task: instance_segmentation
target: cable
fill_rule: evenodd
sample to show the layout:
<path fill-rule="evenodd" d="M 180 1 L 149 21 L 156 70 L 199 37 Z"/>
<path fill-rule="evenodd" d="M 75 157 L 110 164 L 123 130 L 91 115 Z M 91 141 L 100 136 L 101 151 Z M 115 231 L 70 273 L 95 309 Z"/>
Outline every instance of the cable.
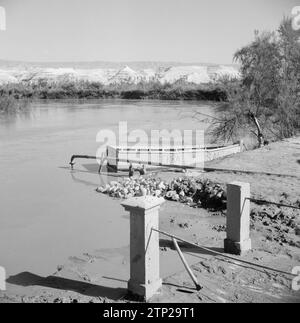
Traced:
<path fill-rule="evenodd" d="M 269 267 L 257 264 L 243 260 L 238 259 L 234 257 L 226 255 L 222 253 L 218 252 L 206 247 L 201 246 L 197 244 L 190 242 L 171 234 L 152 228 L 152 230 L 169 237 L 173 239 L 174 237 L 175 239 L 193 246 L 209 252 L 220 256 L 226 258 L 242 263 L 249 265 L 258 267 L 263 269 L 268 270 L 286 275 L 290 276 L 297 277 L 297 275 L 290 273 L 282 271 Z"/>
<path fill-rule="evenodd" d="M 300 210 L 300 207 L 295 207 L 297 206 L 283 204 L 269 201 L 256 199 L 250 198 L 246 198 L 249 200 L 255 203 L 260 204 L 270 204 L 275 205 L 280 207 L 284 207 L 296 209 Z"/>

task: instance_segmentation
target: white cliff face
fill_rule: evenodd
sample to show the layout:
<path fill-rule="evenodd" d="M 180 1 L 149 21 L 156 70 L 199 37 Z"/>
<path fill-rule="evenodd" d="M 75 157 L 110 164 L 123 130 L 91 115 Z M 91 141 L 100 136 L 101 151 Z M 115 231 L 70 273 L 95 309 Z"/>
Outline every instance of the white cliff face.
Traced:
<path fill-rule="evenodd" d="M 10 83 L 14 83 L 18 82 L 18 80 L 13 74 L 9 72 L 4 70 L 0 70 L 0 85 L 3 84 Z"/>
<path fill-rule="evenodd" d="M 120 84 L 124 83 L 129 84 L 136 84 L 142 81 L 142 75 L 127 66 L 117 72 L 114 76 L 107 81 L 106 84 Z"/>
<path fill-rule="evenodd" d="M 217 81 L 218 80 L 226 77 L 230 79 L 236 79 L 240 78 L 240 74 L 238 70 L 235 68 L 231 66 L 227 66 L 221 65 L 222 66 L 218 66 L 210 68 L 209 71 L 210 76 L 213 81 Z"/>
<path fill-rule="evenodd" d="M 178 67 L 173 67 L 167 70 L 162 73 L 160 78 L 159 79 L 160 83 L 164 84 L 165 83 L 170 83 L 172 84 L 181 80 L 190 83 L 202 84 L 209 83 L 211 80 L 207 72 L 207 67 L 205 66 L 180 66 Z"/>
<path fill-rule="evenodd" d="M 12 68 L 0 68 L 0 85 L 11 83 L 37 83 L 42 81 L 47 83 L 76 82 L 82 81 L 91 82 L 98 82 L 104 85 L 131 84 L 137 84 L 140 82 L 157 82 L 161 84 L 171 84 L 182 81 L 186 83 L 203 84 L 214 82 L 223 77 L 234 78 L 239 78 L 240 76 L 238 69 L 232 66 L 202 66 L 175 66 L 168 68 L 134 70 L 127 66 L 121 69 L 85 69 L 63 68 L 34 68 L 36 67 L 22 68 L 18 67 Z"/>

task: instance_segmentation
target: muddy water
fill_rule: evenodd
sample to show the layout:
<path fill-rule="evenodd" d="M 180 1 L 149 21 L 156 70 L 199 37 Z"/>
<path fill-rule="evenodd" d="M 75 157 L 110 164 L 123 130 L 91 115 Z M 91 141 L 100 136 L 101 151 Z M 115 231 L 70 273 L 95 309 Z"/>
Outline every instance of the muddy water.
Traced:
<path fill-rule="evenodd" d="M 57 265 L 62 264 L 71 256 L 97 249 L 118 248 L 129 245 L 129 221 L 119 202 L 95 193 L 95 189 L 102 179 L 93 172 L 98 166 L 88 161 L 80 161 L 73 172 L 66 168 L 71 154 L 78 153 L 94 155 L 98 147 L 95 139 L 98 131 L 102 129 L 117 129 L 118 121 L 127 121 L 129 130 L 138 128 L 148 131 L 152 129 L 194 129 L 208 126 L 191 118 L 196 111 L 212 114 L 212 107 L 208 103 L 190 102 L 133 102 L 115 101 L 62 102 L 32 103 L 25 114 L 14 117 L 2 117 L 0 123 L 0 265 L 6 268 L 8 275 L 12 275 L 27 271 L 41 275 L 49 275 L 56 271 Z"/>

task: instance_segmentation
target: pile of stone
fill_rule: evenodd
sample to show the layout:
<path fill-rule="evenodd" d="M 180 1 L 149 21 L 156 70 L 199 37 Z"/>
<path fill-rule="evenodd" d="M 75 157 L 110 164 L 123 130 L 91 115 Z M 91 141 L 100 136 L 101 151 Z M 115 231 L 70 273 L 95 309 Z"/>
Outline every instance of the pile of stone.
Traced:
<path fill-rule="evenodd" d="M 115 198 L 126 199 L 133 197 L 137 197 L 149 195 L 154 196 L 161 197 L 165 195 L 167 188 L 167 184 L 163 181 L 152 177 L 146 178 L 139 177 L 141 178 L 132 178 L 124 179 L 119 182 L 112 182 L 104 187 L 99 187 L 95 190 L 100 193 L 107 194 L 110 196 Z"/>
<path fill-rule="evenodd" d="M 205 179 L 185 178 L 177 178 L 170 183 L 168 187 L 168 191 L 165 198 L 170 200 L 179 201 L 187 204 L 193 207 L 200 207 L 208 209 L 217 210 L 222 210 L 226 208 L 226 193 L 223 187 L 220 185 Z"/>
<path fill-rule="evenodd" d="M 222 210 L 226 209 L 226 194 L 224 188 L 220 185 L 207 180 L 191 178 L 176 178 L 169 183 L 154 177 L 149 177 L 145 178 L 141 177 L 137 178 L 124 179 L 118 182 L 112 182 L 104 187 L 98 187 L 96 191 L 100 193 L 107 194 L 112 197 L 116 198 L 125 199 L 132 197 L 150 195 L 152 196 L 163 197 L 168 200 L 184 203 L 192 207 L 200 207 L 213 210 Z"/>

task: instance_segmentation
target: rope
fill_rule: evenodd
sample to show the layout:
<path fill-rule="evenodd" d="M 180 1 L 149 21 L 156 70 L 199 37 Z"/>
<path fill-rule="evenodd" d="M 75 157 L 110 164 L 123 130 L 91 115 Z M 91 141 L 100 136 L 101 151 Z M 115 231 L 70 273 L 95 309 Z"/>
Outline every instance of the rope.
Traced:
<path fill-rule="evenodd" d="M 291 205 L 283 204 L 269 201 L 256 199 L 250 198 L 246 198 L 249 200 L 255 203 L 260 204 L 270 204 L 275 205 L 280 207 L 284 207 L 300 210 L 300 207 L 295 206 Z"/>
<path fill-rule="evenodd" d="M 209 248 L 201 246 L 197 244 L 188 241 L 171 234 L 167 233 L 163 231 L 152 228 L 152 230 L 161 234 L 177 240 L 186 243 L 190 245 L 201 249 L 217 255 L 240 263 L 258 267 L 263 269 L 290 276 L 297 277 L 297 275 L 290 273 L 282 271 L 269 267 L 261 265 L 247 261 L 243 260 L 221 253 Z"/>

